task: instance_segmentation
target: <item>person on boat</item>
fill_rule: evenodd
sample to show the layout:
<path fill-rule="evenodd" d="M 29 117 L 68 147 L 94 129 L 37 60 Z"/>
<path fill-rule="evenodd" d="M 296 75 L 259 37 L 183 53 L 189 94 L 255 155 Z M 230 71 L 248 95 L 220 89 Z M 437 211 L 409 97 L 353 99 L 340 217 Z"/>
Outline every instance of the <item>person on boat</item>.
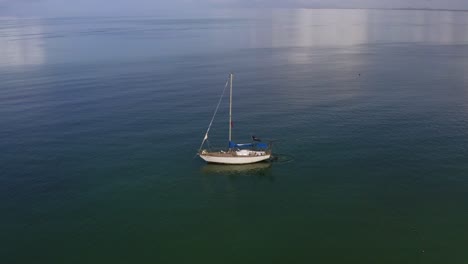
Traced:
<path fill-rule="evenodd" d="M 261 142 L 261 139 L 256 137 L 255 135 L 252 135 L 252 140 L 255 141 Z"/>

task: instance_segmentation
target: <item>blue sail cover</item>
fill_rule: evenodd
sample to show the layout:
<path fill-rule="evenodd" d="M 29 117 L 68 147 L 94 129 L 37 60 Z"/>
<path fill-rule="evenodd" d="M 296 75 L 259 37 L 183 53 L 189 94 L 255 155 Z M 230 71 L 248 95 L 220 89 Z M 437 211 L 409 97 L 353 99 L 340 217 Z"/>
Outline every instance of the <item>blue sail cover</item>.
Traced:
<path fill-rule="evenodd" d="M 258 142 L 254 144 L 256 148 L 261 149 L 268 149 L 268 144 L 266 143 L 262 143 Z"/>
<path fill-rule="evenodd" d="M 231 141 L 229 143 L 229 148 L 250 149 L 248 148 L 264 149 L 268 149 L 268 144 L 264 143 L 257 142 L 253 143 L 237 144 Z"/>

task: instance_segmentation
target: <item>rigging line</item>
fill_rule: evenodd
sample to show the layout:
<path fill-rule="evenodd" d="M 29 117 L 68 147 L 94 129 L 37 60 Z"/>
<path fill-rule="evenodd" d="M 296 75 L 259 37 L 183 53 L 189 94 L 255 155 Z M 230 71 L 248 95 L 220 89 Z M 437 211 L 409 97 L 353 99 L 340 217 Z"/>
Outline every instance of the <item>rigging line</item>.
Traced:
<path fill-rule="evenodd" d="M 217 106 L 211 120 L 207 130 L 205 134 L 205 136 L 202 142 L 198 151 L 199 153 L 204 143 L 208 138 L 208 134 L 209 132 L 215 117 L 220 105 L 226 89 L 229 83 L 229 79 L 228 78 L 225 85 L 220 98 L 218 102 Z"/>

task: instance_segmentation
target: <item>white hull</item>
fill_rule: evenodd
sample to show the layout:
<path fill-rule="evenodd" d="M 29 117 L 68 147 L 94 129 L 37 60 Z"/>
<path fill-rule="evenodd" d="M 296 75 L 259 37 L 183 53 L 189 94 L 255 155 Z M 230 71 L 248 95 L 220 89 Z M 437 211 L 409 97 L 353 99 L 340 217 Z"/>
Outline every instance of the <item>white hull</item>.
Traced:
<path fill-rule="evenodd" d="M 247 164 L 254 163 L 262 161 L 267 160 L 270 158 L 270 154 L 259 156 L 248 156 L 244 157 L 240 156 L 235 156 L 225 157 L 206 155 L 200 154 L 200 157 L 207 162 L 211 163 L 228 164 Z"/>

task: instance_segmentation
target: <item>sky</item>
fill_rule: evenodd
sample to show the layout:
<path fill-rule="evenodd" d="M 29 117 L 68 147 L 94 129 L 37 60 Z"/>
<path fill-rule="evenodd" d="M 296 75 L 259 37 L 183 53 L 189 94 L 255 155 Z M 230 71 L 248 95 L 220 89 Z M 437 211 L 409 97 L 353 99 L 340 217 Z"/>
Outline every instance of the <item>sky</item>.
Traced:
<path fill-rule="evenodd" d="M 174 12 L 192 10 L 202 10 L 212 8 L 232 8 L 236 7 L 253 8 L 418 8 L 468 10 L 468 0 L 0 0 L 0 15 L 5 16 L 58 16 L 113 15 L 149 15 L 170 11 Z"/>

